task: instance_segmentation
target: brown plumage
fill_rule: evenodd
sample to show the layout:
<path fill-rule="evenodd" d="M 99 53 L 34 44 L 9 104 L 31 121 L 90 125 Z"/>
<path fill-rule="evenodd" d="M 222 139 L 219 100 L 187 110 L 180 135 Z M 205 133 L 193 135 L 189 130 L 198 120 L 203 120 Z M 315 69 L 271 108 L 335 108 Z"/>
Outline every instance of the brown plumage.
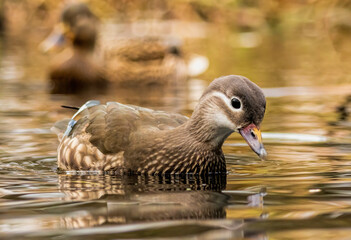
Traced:
<path fill-rule="evenodd" d="M 244 137 L 254 151 L 262 157 L 266 155 L 258 128 L 263 118 L 265 110 L 265 98 L 260 88 L 245 77 L 232 75 L 215 79 L 204 93 L 190 118 L 178 114 L 159 111 L 112 102 L 102 105 L 87 103 L 72 120 L 66 120 L 56 123 L 53 129 L 59 136 L 60 144 L 58 148 L 58 167 L 62 170 L 95 170 L 114 173 L 139 173 L 143 174 L 190 173 L 202 174 L 226 172 L 225 158 L 221 149 L 223 142 L 232 132 L 237 131 Z M 241 104 L 233 104 L 234 99 Z M 70 124 L 73 128 L 67 127 Z"/>

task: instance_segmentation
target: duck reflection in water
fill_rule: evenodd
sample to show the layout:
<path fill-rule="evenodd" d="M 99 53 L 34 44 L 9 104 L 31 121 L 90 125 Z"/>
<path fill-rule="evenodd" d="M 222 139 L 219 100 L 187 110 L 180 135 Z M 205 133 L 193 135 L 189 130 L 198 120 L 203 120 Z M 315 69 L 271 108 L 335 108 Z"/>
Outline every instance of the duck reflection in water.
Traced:
<path fill-rule="evenodd" d="M 183 176 L 170 175 L 166 176 L 122 176 L 100 175 L 75 175 L 59 174 L 59 189 L 63 193 L 66 203 L 46 210 L 50 213 L 59 212 L 63 215 L 60 222 L 63 229 L 75 229 L 88 228 L 92 231 L 100 228 L 100 234 L 117 238 L 125 238 L 125 234 L 131 234 L 136 237 L 140 235 L 142 231 L 157 231 L 163 236 L 174 236 L 174 229 L 182 228 L 182 232 L 177 231 L 176 236 L 186 236 L 201 233 L 206 239 L 219 238 L 238 237 L 248 239 L 265 239 L 266 234 L 263 230 L 251 229 L 251 224 L 256 221 L 249 219 L 226 219 L 226 209 L 232 197 L 222 192 L 226 187 L 226 175 L 219 175 L 199 176 L 195 175 Z M 262 194 L 247 195 L 246 203 L 252 207 L 257 207 L 252 204 L 256 198 L 262 198 Z M 126 224 L 131 228 L 126 230 Z"/>
<path fill-rule="evenodd" d="M 67 201 L 84 201 L 87 207 L 88 215 L 82 216 L 65 217 L 65 221 L 68 227 L 86 227 L 98 224 L 115 223 L 127 223 L 145 221 L 153 221 L 183 219 L 208 219 L 225 218 L 226 213 L 224 208 L 227 204 L 228 196 L 219 192 L 226 187 L 226 175 L 200 176 L 190 176 L 186 177 L 174 176 L 137 176 L 83 175 L 65 175 L 59 175 L 59 187 L 61 192 L 63 192 Z M 81 204 L 76 210 L 82 210 Z"/>

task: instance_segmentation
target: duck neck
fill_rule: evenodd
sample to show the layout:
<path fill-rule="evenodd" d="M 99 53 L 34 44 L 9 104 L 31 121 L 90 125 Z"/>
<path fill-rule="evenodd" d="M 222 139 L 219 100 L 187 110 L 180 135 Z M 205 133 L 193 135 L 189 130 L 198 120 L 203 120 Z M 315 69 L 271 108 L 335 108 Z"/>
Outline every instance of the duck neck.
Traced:
<path fill-rule="evenodd" d="M 94 48 L 96 47 L 92 46 L 84 46 L 74 45 L 74 52 L 81 55 L 89 55 L 93 53 L 94 52 Z"/>
<path fill-rule="evenodd" d="M 191 137 L 199 143 L 207 145 L 208 148 L 215 149 L 221 149 L 223 143 L 226 139 L 226 138 L 234 131 L 230 129 L 225 127 L 218 127 L 218 121 L 217 116 L 211 113 L 202 113 L 198 111 L 194 111 L 193 115 L 191 117 L 188 122 L 184 126 L 190 137 Z"/>

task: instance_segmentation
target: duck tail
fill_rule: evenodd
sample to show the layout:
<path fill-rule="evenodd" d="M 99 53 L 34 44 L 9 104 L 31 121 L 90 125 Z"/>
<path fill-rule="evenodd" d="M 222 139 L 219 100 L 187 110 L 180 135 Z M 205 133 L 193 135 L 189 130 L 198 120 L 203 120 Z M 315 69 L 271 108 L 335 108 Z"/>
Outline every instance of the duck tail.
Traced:
<path fill-rule="evenodd" d="M 84 111 L 89 108 L 100 104 L 100 102 L 96 100 L 92 100 L 88 101 L 83 105 L 80 108 L 76 107 L 69 106 L 63 105 L 60 107 L 67 108 L 77 110 L 77 111 L 73 116 L 71 119 L 66 119 L 56 122 L 52 128 L 51 127 L 51 131 L 57 134 L 58 136 L 59 141 L 61 141 L 64 137 L 69 135 L 71 132 L 74 126 L 78 120 L 75 119 L 78 115 Z"/>
<path fill-rule="evenodd" d="M 64 136 L 64 134 L 67 128 L 67 126 L 71 119 L 63 119 L 65 120 L 58 121 L 55 123 L 53 127 L 51 127 L 51 131 L 55 133 L 55 135 L 56 133 L 60 142 Z"/>

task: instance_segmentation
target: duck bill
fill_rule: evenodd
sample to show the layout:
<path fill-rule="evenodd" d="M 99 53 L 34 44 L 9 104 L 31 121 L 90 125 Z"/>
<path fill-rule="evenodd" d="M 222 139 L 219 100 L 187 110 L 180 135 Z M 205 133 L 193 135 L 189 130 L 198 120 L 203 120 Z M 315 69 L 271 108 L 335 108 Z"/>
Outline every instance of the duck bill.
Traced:
<path fill-rule="evenodd" d="M 58 24 L 46 39 L 40 43 L 39 48 L 41 52 L 46 53 L 54 51 L 61 48 L 65 43 L 65 32 L 63 24 Z"/>
<path fill-rule="evenodd" d="M 261 134 L 261 132 L 255 124 L 251 124 L 246 127 L 239 130 L 239 132 L 246 141 L 251 148 L 261 159 L 265 159 L 267 155 L 267 153 L 263 145 Z"/>

